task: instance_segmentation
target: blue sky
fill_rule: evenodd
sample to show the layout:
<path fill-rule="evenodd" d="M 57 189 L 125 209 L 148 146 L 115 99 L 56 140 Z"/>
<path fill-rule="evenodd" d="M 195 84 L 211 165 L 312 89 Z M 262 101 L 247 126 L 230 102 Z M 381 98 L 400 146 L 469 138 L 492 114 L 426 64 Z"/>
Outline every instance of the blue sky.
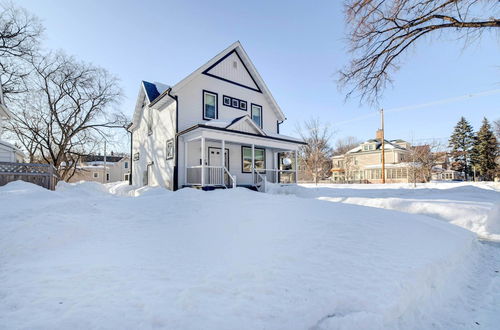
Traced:
<path fill-rule="evenodd" d="M 368 105 L 360 106 L 356 98 L 346 102 L 336 86 L 336 73 L 349 59 L 346 49 L 344 20 L 340 1 L 94 1 L 34 1 L 15 1 L 41 18 L 46 28 L 45 46 L 49 49 L 62 49 L 78 58 L 106 68 L 119 77 L 125 94 L 121 109 L 131 116 L 141 80 L 157 81 L 173 85 L 236 40 L 240 41 L 289 119 L 282 126 L 283 134 L 296 135 L 296 124 L 315 116 L 336 129 L 335 138 L 351 135 L 363 140 L 373 137 L 379 124 L 376 109 Z M 492 90 L 500 90 L 500 41 L 498 33 L 486 32 L 480 41 L 467 48 L 454 35 L 446 34 L 433 41 L 424 40 L 406 54 L 400 70 L 394 76 L 395 84 L 387 89 L 381 104 L 387 110 Z M 484 115 L 491 120 L 500 119 L 500 92 L 484 96 L 467 98 L 460 101 L 397 112 L 386 111 L 386 138 L 403 138 L 416 143 L 432 138 L 447 138 L 461 115 L 465 116 L 477 130 Z"/>

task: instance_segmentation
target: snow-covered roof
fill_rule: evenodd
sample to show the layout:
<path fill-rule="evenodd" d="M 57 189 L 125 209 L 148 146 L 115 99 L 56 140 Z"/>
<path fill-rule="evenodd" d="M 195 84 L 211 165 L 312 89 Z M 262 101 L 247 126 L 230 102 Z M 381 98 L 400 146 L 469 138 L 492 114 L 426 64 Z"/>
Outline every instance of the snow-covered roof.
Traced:
<path fill-rule="evenodd" d="M 404 162 L 403 163 L 399 163 L 395 164 L 387 163 L 385 164 L 385 168 L 399 168 L 416 167 L 420 167 L 421 165 L 420 163 Z M 381 168 L 382 164 L 376 164 L 372 165 L 368 165 L 364 166 L 364 168 L 369 169 L 374 169 Z"/>
<path fill-rule="evenodd" d="M 380 150 L 382 145 L 381 140 L 375 139 L 371 139 L 362 143 L 358 146 L 348 151 L 347 153 L 354 153 L 363 151 L 363 145 L 370 144 L 375 144 L 375 150 L 365 150 L 369 152 L 371 151 L 372 152 L 376 150 Z M 406 142 L 402 140 L 394 140 L 388 141 L 390 140 L 384 140 L 385 144 L 384 148 L 387 150 L 392 150 L 396 149 L 403 150 L 407 150 L 407 149 L 395 143 L 397 142 L 400 143 Z"/>
<path fill-rule="evenodd" d="M 167 85 L 162 83 L 155 82 L 153 83 L 145 81 L 142 81 L 142 83 L 144 90 L 149 102 L 151 103 L 152 102 L 168 89 L 171 87 Z"/>

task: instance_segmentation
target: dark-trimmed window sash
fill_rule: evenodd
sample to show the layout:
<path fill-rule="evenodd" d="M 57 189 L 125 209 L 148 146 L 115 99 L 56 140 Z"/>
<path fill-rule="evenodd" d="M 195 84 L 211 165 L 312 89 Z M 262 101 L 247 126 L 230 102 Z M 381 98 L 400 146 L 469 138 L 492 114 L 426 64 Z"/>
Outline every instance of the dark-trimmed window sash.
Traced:
<path fill-rule="evenodd" d="M 258 105 L 254 104 L 252 104 L 251 107 L 251 118 L 261 129 L 262 127 L 262 107 Z"/>
<path fill-rule="evenodd" d="M 252 147 L 242 147 L 242 173 L 252 173 Z M 266 157 L 265 153 L 265 149 L 259 148 L 254 148 L 255 162 L 255 169 L 259 172 L 264 172 L 265 170 Z"/>
<path fill-rule="evenodd" d="M 206 91 L 203 91 L 203 118 L 207 120 L 213 119 L 217 119 L 217 94 L 215 93 L 210 92 Z"/>

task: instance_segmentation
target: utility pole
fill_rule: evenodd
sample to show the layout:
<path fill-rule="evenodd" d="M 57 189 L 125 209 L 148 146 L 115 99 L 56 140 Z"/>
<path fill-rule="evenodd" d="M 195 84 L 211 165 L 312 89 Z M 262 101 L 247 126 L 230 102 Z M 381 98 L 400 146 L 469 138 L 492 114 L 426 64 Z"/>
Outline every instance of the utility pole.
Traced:
<path fill-rule="evenodd" d="M 106 164 L 107 166 L 106 162 L 107 160 L 106 151 L 106 140 L 104 140 L 104 174 L 103 183 L 107 183 L 107 169 Z"/>
<path fill-rule="evenodd" d="M 381 159 L 382 165 L 381 169 L 382 183 L 384 184 L 386 183 L 385 168 L 385 141 L 384 122 L 384 116 L 383 109 L 380 110 L 381 118 L 381 129 L 382 133 L 381 135 L 382 139 L 381 144 L 382 142 L 382 154 Z"/>

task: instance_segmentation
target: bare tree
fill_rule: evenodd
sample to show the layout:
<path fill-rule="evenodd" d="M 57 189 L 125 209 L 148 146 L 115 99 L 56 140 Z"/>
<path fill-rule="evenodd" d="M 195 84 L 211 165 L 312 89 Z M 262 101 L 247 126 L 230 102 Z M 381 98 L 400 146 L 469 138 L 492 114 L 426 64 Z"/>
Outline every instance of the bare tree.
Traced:
<path fill-rule="evenodd" d="M 353 58 L 349 65 L 340 72 L 340 85 L 344 87 L 349 86 L 347 96 L 355 92 L 359 93 L 361 101 L 375 102 L 388 82 L 391 82 L 391 73 L 397 69 L 400 62 L 400 57 L 407 49 L 425 36 L 436 36 L 439 31 L 455 31 L 459 37 L 467 37 L 466 44 L 470 38 L 479 36 L 485 29 L 500 28 L 500 2 L 496 0 L 396 0 L 389 1 L 383 0 L 345 0 L 345 6 L 346 20 L 349 28 L 348 37 Z"/>
<path fill-rule="evenodd" d="M 335 146 L 333 150 L 333 155 L 342 155 L 361 144 L 363 142 L 358 139 L 357 138 L 352 136 L 348 136 L 348 137 L 338 139 L 335 143 Z"/>
<path fill-rule="evenodd" d="M 81 156 L 92 151 L 108 133 L 108 128 L 121 127 L 126 123 L 125 117 L 118 111 L 111 109 L 119 100 L 121 95 L 121 91 L 116 78 L 104 69 L 76 61 L 74 58 L 61 53 L 57 53 L 39 57 L 34 57 L 30 63 L 32 71 L 26 80 L 30 91 L 21 94 L 13 100 L 10 106 L 13 113 L 13 119 L 7 128 L 13 133 L 28 152 L 31 160 L 38 158 L 53 165 L 58 169 L 60 177 L 65 180 L 69 179 L 74 173 L 77 163 Z"/>
<path fill-rule="evenodd" d="M 499 139 L 500 141 L 500 119 L 499 119 L 494 122 L 494 127 L 495 133 L 497 137 L 497 139 Z"/>
<path fill-rule="evenodd" d="M 30 71 L 24 60 L 30 58 L 38 51 L 40 38 L 43 32 L 43 28 L 38 18 L 32 15 L 24 9 L 20 8 L 9 2 L 10 3 L 0 3 L 0 78 L 5 98 L 10 98 L 11 93 L 19 93 L 26 90 L 24 79 Z"/>
<path fill-rule="evenodd" d="M 428 143 L 423 145 L 415 146 L 410 147 L 409 164 L 408 169 L 409 181 L 413 182 L 416 185 L 417 182 L 427 182 L 431 180 L 433 168 L 437 165 L 438 161 L 440 161 L 443 156 L 441 152 L 439 152 L 443 147 L 441 143 L 437 140 L 433 140 Z"/>
<path fill-rule="evenodd" d="M 316 184 L 318 183 L 320 179 L 330 176 L 332 150 L 330 146 L 330 140 L 333 134 L 333 133 L 329 126 L 323 124 L 317 119 L 310 119 L 304 123 L 304 127 L 298 126 L 298 132 L 301 137 L 307 144 L 299 150 L 299 155 L 300 161 L 305 167 L 307 175 L 309 175 Z"/>

